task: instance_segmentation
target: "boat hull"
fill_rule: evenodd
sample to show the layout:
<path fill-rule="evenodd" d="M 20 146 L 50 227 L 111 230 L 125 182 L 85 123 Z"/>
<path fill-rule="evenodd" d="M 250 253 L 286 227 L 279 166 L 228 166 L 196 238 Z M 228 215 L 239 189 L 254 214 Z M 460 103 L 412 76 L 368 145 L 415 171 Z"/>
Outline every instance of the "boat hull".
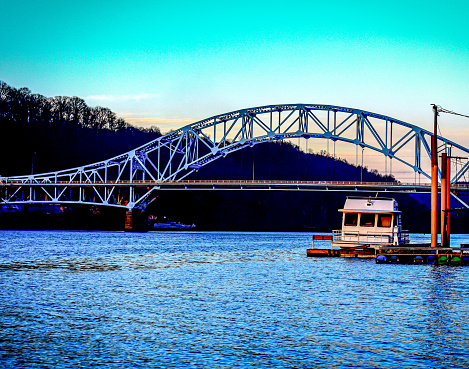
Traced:
<path fill-rule="evenodd" d="M 195 225 L 194 224 L 190 225 L 181 224 L 177 223 L 154 223 L 152 227 L 151 226 L 151 230 L 160 231 L 186 231 L 190 230 L 195 229 Z"/>

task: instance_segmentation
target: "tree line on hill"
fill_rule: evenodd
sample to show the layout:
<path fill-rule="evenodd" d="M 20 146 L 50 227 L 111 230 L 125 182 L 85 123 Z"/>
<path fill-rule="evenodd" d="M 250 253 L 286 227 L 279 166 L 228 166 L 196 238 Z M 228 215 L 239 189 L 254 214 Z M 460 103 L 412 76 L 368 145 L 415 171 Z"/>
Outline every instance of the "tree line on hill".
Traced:
<path fill-rule="evenodd" d="M 54 171 L 74 167 L 91 163 L 111 157 L 132 149 L 162 135 L 157 127 L 145 129 L 133 127 L 109 109 L 104 107 L 89 107 L 82 98 L 64 96 L 48 97 L 38 94 L 34 94 L 27 88 L 15 88 L 0 80 L 0 127 L 3 139 L 0 145 L 0 175 L 7 176 Z"/>
<path fill-rule="evenodd" d="M 5 121 L 27 124 L 56 125 L 71 125 L 98 130 L 108 129 L 112 131 L 129 130 L 136 130 L 123 119 L 117 117 L 115 113 L 108 108 L 99 106 L 95 107 L 89 107 L 82 98 L 78 97 L 57 96 L 55 97 L 46 97 L 40 94 L 34 94 L 26 87 L 16 89 L 3 81 L 0 81 L 0 117 Z M 159 129 L 154 130 L 159 133 Z"/>

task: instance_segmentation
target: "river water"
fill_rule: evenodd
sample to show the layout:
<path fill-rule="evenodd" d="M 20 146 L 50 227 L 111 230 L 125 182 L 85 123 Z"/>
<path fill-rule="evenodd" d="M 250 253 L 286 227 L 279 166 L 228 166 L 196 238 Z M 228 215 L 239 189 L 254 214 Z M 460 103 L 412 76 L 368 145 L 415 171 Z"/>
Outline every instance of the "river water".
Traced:
<path fill-rule="evenodd" d="M 330 258 L 306 258 L 306 249 L 311 245 L 311 233 L 228 233 L 174 232 L 161 233 L 0 231 L 0 368 L 46 368 L 107 367 L 111 368 L 182 367 L 204 368 L 263 367 L 329 367 L 400 368 L 422 367 L 441 368 L 469 368 L 469 288 L 469 267 L 451 266 L 375 264 L 373 260 Z M 469 242 L 469 235 L 455 235 L 453 243 Z M 429 241 L 426 235 L 411 235 L 414 242 Z"/>

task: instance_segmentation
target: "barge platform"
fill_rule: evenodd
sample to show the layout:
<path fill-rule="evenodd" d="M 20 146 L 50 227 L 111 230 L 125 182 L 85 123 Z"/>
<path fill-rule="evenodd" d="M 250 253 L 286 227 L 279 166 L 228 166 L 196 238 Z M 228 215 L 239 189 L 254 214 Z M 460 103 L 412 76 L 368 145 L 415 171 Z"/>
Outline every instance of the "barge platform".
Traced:
<path fill-rule="evenodd" d="M 447 248 L 439 247 L 432 247 L 428 244 L 417 244 L 415 245 L 376 247 L 370 247 L 362 246 L 354 248 L 340 249 L 331 248 L 327 249 L 312 248 L 307 250 L 307 257 L 332 257 L 355 258 L 362 258 L 375 259 L 376 263 L 391 263 L 414 264 L 437 264 L 442 265 L 446 264 L 457 265 L 469 265 L 469 247 L 451 247 Z"/>

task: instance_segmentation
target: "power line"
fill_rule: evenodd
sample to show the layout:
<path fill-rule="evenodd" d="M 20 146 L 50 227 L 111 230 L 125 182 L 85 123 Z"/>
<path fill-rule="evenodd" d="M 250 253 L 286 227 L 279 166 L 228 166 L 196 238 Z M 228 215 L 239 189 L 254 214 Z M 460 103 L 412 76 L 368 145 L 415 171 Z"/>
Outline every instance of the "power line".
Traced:
<path fill-rule="evenodd" d="M 451 111 L 441 107 L 441 106 L 433 104 L 431 105 L 434 105 L 436 107 L 438 114 L 439 112 L 452 114 L 462 116 L 468 118 L 469 118 L 469 116 L 467 115 L 462 114 Z"/>

